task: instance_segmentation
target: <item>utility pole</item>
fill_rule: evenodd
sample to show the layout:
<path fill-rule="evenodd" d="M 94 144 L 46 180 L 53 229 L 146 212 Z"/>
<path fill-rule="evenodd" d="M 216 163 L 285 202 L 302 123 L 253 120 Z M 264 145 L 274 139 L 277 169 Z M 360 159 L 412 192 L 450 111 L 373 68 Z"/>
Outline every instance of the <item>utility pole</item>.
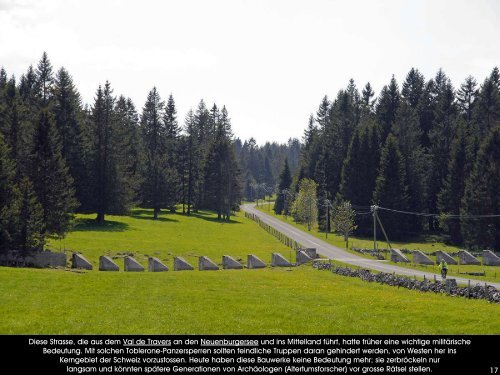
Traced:
<path fill-rule="evenodd" d="M 328 199 L 325 199 L 326 209 L 325 213 L 326 217 L 325 218 L 325 236 L 326 240 L 328 238 L 329 222 L 329 211 L 330 203 Z"/>
<path fill-rule="evenodd" d="M 311 229 L 311 224 L 312 208 L 312 200 L 310 196 L 308 198 L 309 203 L 308 218 L 308 231 L 312 230 Z"/>
<path fill-rule="evenodd" d="M 377 252 L 377 256 L 379 256 L 379 252 L 377 248 L 376 234 L 376 230 L 377 212 L 377 207 L 378 206 L 374 205 L 372 206 L 371 207 L 372 214 L 373 216 L 373 235 L 374 247 L 374 251 Z"/>

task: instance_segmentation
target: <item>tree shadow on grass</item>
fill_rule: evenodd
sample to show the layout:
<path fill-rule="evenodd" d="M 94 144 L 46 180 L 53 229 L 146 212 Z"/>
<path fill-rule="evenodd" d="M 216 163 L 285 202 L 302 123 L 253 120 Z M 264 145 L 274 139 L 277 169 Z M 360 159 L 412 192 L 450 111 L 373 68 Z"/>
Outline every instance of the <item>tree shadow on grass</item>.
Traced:
<path fill-rule="evenodd" d="M 155 220 L 153 218 L 153 210 L 151 209 L 133 209 L 130 214 L 129 216 L 135 219 L 156 221 L 163 222 L 178 222 L 178 220 L 170 217 L 171 216 L 175 215 L 175 213 L 172 213 L 168 211 L 163 210 L 160 214 L 160 216 Z"/>
<path fill-rule="evenodd" d="M 133 214 L 129 216 L 135 219 L 146 220 L 162 222 L 178 222 L 178 220 L 174 219 L 168 217 L 160 216 L 155 220 L 152 215 L 150 212 L 150 215 L 146 216 L 142 215 L 139 215 Z"/>
<path fill-rule="evenodd" d="M 82 231 L 80 232 L 90 231 L 113 232 L 122 232 L 128 230 L 129 226 L 128 224 L 121 222 L 113 221 L 109 220 L 105 220 L 104 224 L 100 225 L 97 223 L 95 219 L 87 219 L 79 218 L 75 220 L 75 225 L 72 230 L 73 232 Z"/>
<path fill-rule="evenodd" d="M 222 220 L 210 214 L 205 212 L 200 211 L 196 213 L 191 213 L 191 216 L 197 218 L 207 221 L 212 222 L 224 224 L 241 224 L 241 222 L 233 220 L 232 219 L 228 221 Z"/>

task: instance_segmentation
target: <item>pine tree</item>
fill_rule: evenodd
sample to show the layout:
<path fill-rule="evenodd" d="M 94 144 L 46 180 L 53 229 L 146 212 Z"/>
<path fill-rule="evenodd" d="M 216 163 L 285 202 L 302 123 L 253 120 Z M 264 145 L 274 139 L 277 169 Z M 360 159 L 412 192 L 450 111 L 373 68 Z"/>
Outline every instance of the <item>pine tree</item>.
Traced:
<path fill-rule="evenodd" d="M 465 190 L 460 211 L 460 215 L 497 215 L 497 217 L 469 218 L 465 218 L 461 220 L 462 235 L 467 245 L 474 248 L 500 250 L 500 210 L 500 196 L 497 189 L 500 185 L 500 125 L 491 130 L 482 143 L 478 153 L 474 168 L 466 182 Z"/>
<path fill-rule="evenodd" d="M 279 177 L 279 183 L 278 187 L 277 198 L 274 206 L 274 210 L 276 214 L 280 215 L 284 210 L 287 215 L 289 209 L 286 204 L 288 199 L 289 194 L 289 190 L 292 182 L 292 178 L 288 161 L 286 158 L 284 165 Z"/>
<path fill-rule="evenodd" d="M 381 153 L 380 163 L 373 199 L 374 204 L 385 208 L 399 210 L 408 210 L 408 198 L 404 158 L 401 154 L 396 137 L 390 133 L 387 139 Z M 406 216 L 396 213 L 383 211 L 378 214 L 382 221 L 389 238 L 394 238 L 399 239 L 403 237 L 407 228 L 408 230 Z"/>
<path fill-rule="evenodd" d="M 77 203 L 74 195 L 73 180 L 69 172 L 61 153 L 61 146 L 59 137 L 53 119 L 46 109 L 41 109 L 39 121 L 35 133 L 34 144 L 34 148 L 32 152 L 31 173 L 30 173 L 35 192 L 43 210 L 43 216 L 46 232 L 62 238 L 69 229 Z"/>

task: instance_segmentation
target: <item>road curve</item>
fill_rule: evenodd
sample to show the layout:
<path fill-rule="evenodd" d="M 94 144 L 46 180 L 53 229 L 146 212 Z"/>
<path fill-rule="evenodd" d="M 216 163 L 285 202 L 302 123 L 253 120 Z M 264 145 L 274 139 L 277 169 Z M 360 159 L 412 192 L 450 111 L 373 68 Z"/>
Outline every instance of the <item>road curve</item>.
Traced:
<path fill-rule="evenodd" d="M 427 272 L 416 269 L 410 269 L 389 264 L 384 260 L 368 259 L 348 252 L 340 248 L 336 247 L 301 230 L 289 224 L 267 214 L 255 208 L 254 204 L 245 204 L 241 206 L 244 211 L 251 213 L 257 216 L 263 221 L 299 243 L 306 247 L 316 248 L 318 253 L 328 258 L 364 268 L 368 268 L 382 272 L 393 273 L 411 277 L 416 276 L 421 278 L 425 277 L 433 281 L 434 276 L 441 280 L 441 276 L 432 272 Z M 460 284 L 467 284 L 470 279 L 472 285 L 485 282 L 480 280 L 452 276 Z M 491 285 L 500 290 L 500 283 L 496 283 L 488 281 L 487 284 Z"/>

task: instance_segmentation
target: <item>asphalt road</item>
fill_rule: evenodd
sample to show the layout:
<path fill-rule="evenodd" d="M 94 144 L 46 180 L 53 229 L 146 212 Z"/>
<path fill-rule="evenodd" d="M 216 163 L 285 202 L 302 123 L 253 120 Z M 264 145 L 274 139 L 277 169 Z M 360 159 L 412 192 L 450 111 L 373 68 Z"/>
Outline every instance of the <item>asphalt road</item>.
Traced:
<path fill-rule="evenodd" d="M 318 253 L 327 258 L 339 261 L 364 268 L 367 268 L 383 272 L 391 273 L 395 272 L 397 274 L 411 277 L 416 276 L 421 278 L 425 277 L 433 281 L 435 275 L 440 281 L 441 275 L 416 269 L 406 268 L 390 264 L 385 260 L 368 259 L 348 252 L 343 249 L 334 246 L 311 235 L 295 227 L 256 209 L 253 204 L 244 204 L 241 208 L 245 211 L 257 215 L 260 219 L 299 243 L 306 247 L 316 248 Z M 448 278 L 455 278 L 458 284 L 467 284 L 470 279 L 472 285 L 479 283 L 484 283 L 484 281 L 460 277 L 450 276 Z M 490 282 L 486 283 L 500 289 L 500 283 Z"/>

